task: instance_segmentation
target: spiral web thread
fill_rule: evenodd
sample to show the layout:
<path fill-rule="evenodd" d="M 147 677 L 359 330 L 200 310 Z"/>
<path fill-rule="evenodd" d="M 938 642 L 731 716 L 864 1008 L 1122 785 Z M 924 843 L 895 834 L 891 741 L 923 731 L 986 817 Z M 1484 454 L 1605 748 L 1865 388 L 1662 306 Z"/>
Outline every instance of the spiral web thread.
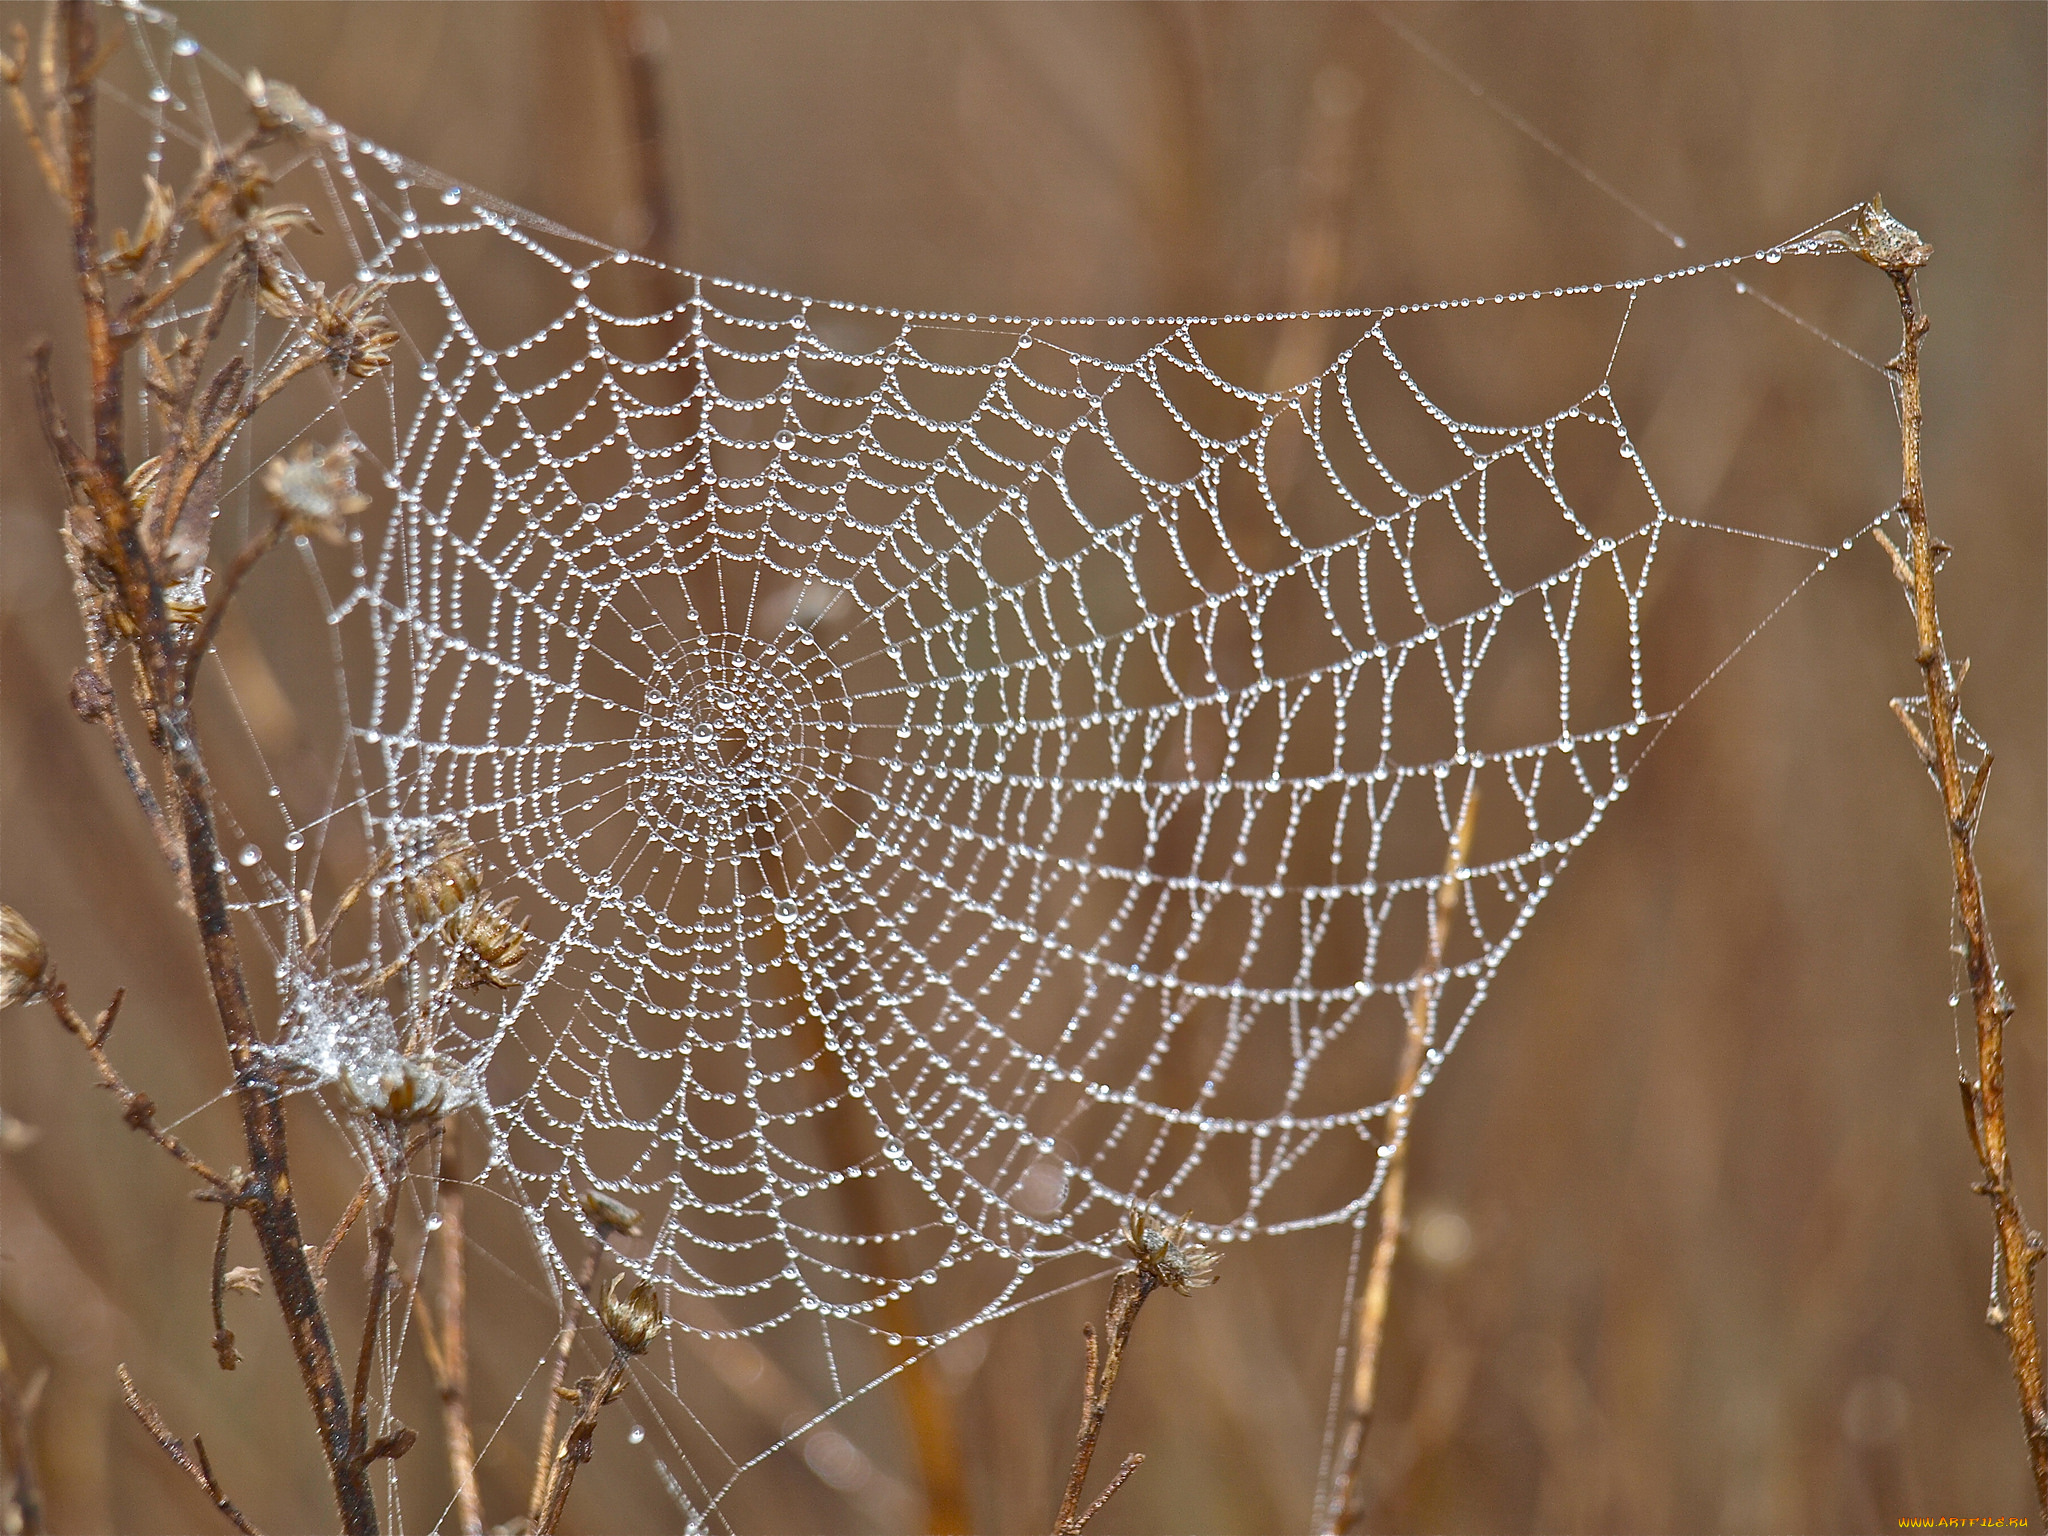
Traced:
<path fill-rule="evenodd" d="M 1362 1220 L 1386 1164 L 1401 1042 L 1420 987 L 1429 1037 L 1414 1095 L 1425 1093 L 1561 868 L 1606 815 L 1650 741 L 1725 658 L 1652 655 L 1644 614 L 1667 563 L 1739 546 L 1789 557 L 1775 590 L 1788 595 L 1846 549 L 1714 526 L 1666 510 L 1605 377 L 1543 418 L 1513 426 L 1458 420 L 1406 360 L 1410 321 L 1573 298 L 1618 348 L 1646 290 L 1798 251 L 1799 242 L 1645 279 L 1313 316 L 1086 320 L 918 313 L 824 302 L 670 270 L 578 236 L 351 135 L 273 88 L 295 116 L 271 197 L 315 206 L 327 283 L 387 281 L 402 360 L 303 422 L 303 442 L 353 434 L 384 494 L 340 569 L 305 562 L 323 595 L 347 730 L 329 805 L 243 814 L 243 908 L 271 934 L 293 1031 L 279 1045 L 317 1086 L 393 1047 L 399 1027 L 352 986 L 394 960 L 481 1101 L 493 1183 L 520 1204 L 545 1261 L 565 1279 L 595 1234 L 583 1197 L 601 1192 L 640 1209 L 646 1235 L 623 1260 L 665 1287 L 674 1324 L 635 1376 L 674 1496 L 705 1515 L 749 1468 L 930 1346 L 1100 1268 L 1131 1210 L 1193 1211 L 1191 1231 L 1212 1244 Z M 406 860 L 446 832 L 466 837 L 532 929 L 535 961 L 508 991 L 436 988 L 394 897 Z M 161 14 L 127 7 L 158 176 L 170 150 L 215 142 L 221 68 Z M 310 975 L 295 894 L 349 825 L 395 865 L 369 888 L 376 930 L 354 967 Z M 1480 827 L 1437 964 L 1419 967 L 1449 839 L 1475 793 Z M 734 1350 L 771 1375 L 780 1423 L 714 1402 Z M 847 1489 L 877 1475 L 845 1441 L 813 1470 Z M 1690 679 L 1660 703 L 1652 676 Z"/>

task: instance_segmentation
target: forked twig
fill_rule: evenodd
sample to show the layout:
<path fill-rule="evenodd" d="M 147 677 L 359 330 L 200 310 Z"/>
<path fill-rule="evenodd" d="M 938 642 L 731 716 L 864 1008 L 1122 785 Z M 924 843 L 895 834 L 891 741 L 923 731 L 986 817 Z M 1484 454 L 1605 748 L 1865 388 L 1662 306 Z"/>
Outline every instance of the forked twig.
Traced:
<path fill-rule="evenodd" d="M 185 1473 L 243 1536 L 261 1536 L 257 1530 L 222 1491 L 208 1461 L 202 1443 L 195 1436 L 192 1455 L 187 1454 L 183 1441 L 172 1435 L 155 1406 L 140 1394 L 124 1364 L 117 1366 L 117 1374 L 127 1406 L 176 1467 Z"/>
<path fill-rule="evenodd" d="M 1408 1133 L 1414 1110 L 1413 1096 L 1432 1029 L 1431 1014 L 1461 885 L 1458 878 L 1469 857 L 1479 796 L 1475 785 L 1468 785 L 1457 826 L 1447 849 L 1443 875 L 1435 893 L 1426 952 L 1414 978 L 1394 1109 L 1389 1113 L 1388 1144 L 1394 1148 L 1379 1198 L 1379 1225 L 1368 1276 L 1358 1304 L 1348 1423 L 1327 1508 L 1326 1532 L 1336 1536 L 1352 1529 L 1364 1513 L 1362 1455 L 1376 1405 L 1377 1380 L 1389 1303 L 1393 1268 L 1403 1234 Z"/>

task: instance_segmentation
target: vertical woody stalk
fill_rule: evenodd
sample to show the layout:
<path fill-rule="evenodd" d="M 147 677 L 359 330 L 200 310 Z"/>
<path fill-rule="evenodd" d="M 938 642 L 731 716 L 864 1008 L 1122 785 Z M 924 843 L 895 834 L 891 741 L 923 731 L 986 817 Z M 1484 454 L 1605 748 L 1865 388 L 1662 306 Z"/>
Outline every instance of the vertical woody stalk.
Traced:
<path fill-rule="evenodd" d="M 58 16 L 61 81 L 52 113 L 63 139 L 52 159 L 60 168 L 74 270 L 83 306 L 90 380 L 91 441 L 83 447 L 73 442 L 53 413 L 45 371 L 39 371 L 38 390 L 48 432 L 70 486 L 97 524 L 118 603 L 134 631 L 143 707 L 174 792 L 169 810 L 182 846 L 199 942 L 234 1073 L 249 1161 L 236 1201 L 251 1217 L 319 1431 L 343 1528 L 351 1536 L 373 1536 L 378 1522 L 365 1467 L 350 1443 L 350 1414 L 327 1319 L 309 1267 L 290 1180 L 281 1094 L 262 1064 L 221 868 L 210 786 L 187 699 L 185 658 L 165 611 L 163 574 L 144 540 L 125 489 L 123 358 L 142 332 L 109 304 L 95 194 L 95 71 L 103 59 L 91 3 L 65 0 Z"/>
<path fill-rule="evenodd" d="M 1432 905 L 1427 947 L 1414 979 L 1395 1106 L 1390 1115 L 1387 1138 L 1394 1149 L 1379 1199 L 1379 1228 L 1367 1278 L 1358 1305 L 1349 1419 L 1328 1504 L 1326 1529 L 1330 1536 L 1344 1536 L 1364 1515 L 1363 1451 L 1376 1406 L 1378 1370 L 1391 1292 L 1392 1272 L 1404 1230 L 1406 1161 L 1414 1091 L 1431 1032 L 1432 1008 L 1461 887 L 1457 879 L 1470 854 L 1478 801 L 1477 786 L 1468 786 Z"/>
<path fill-rule="evenodd" d="M 2045 1250 L 2023 1215 L 2012 1183 L 2004 1093 L 2003 1035 L 2014 1008 L 1998 972 L 1974 848 L 1978 817 L 1992 760 L 1988 752 L 1967 779 L 1957 749 L 1960 677 L 1946 653 L 1933 582 L 1945 549 L 1928 531 L 1921 463 L 1920 342 L 1931 324 L 1918 302 L 1914 276 L 1931 258 L 1931 248 L 1873 198 L 1848 232 L 1831 232 L 1826 244 L 1852 253 L 1884 271 L 1894 285 L 1902 321 L 1902 350 L 1887 366 L 1896 381 L 1902 447 L 1902 489 L 1898 510 L 1909 531 L 1909 549 L 1903 557 L 1882 532 L 1878 534 L 1908 595 L 1916 625 L 1916 661 L 1922 672 L 1928 729 L 1924 734 L 1901 706 L 1899 712 L 1941 794 L 1975 1027 L 1976 1079 L 1959 1081 L 1967 1131 L 1984 1178 L 1974 1187 L 1992 1203 L 1998 1260 L 1987 1321 L 2000 1330 L 2009 1348 L 2038 1501 L 2048 1517 L 2048 1412 L 2034 1304 L 2033 1272 Z"/>

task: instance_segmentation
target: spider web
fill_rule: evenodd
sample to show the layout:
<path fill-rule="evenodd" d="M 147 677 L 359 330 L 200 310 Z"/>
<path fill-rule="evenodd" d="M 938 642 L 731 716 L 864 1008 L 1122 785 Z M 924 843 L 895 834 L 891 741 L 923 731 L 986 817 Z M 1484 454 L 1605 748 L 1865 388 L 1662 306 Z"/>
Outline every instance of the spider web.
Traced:
<path fill-rule="evenodd" d="M 1603 371 L 1524 422 L 1464 420 L 1421 377 L 1428 322 L 1569 302 L 1613 357 L 1644 294 L 1798 251 L 1799 243 L 1621 282 L 1310 315 L 1102 319 L 923 313 L 817 300 L 667 269 L 565 230 L 350 134 L 272 87 L 295 123 L 272 196 L 312 203 L 325 233 L 301 279 L 388 284 L 401 361 L 302 423 L 305 442 L 353 434 L 383 495 L 340 571 L 306 555 L 332 635 L 332 684 L 347 721 L 327 810 L 245 814 L 244 909 L 271 934 L 293 1033 L 280 1044 L 320 1087 L 396 1040 L 391 1011 L 309 972 L 297 895 L 332 840 L 398 861 L 368 892 L 374 920 L 348 983 L 395 964 L 435 1043 L 477 1085 L 490 1162 L 476 1178 L 510 1195 L 561 1282 L 599 1236 L 584 1199 L 601 1193 L 643 1214 L 621 1262 L 664 1286 L 674 1325 L 637 1375 L 674 1497 L 709 1518 L 745 1471 L 937 1343 L 1101 1269 L 1131 1211 L 1170 1210 L 1212 1244 L 1363 1220 L 1390 1157 L 1403 1042 L 1419 998 L 1428 1041 L 1410 1098 L 1426 1093 L 1532 916 L 1668 721 L 1725 661 L 1726 647 L 1649 620 L 1673 562 L 1762 550 L 1780 602 L 1850 546 L 1723 529 L 1667 510 Z M 402 917 L 404 861 L 442 835 L 465 837 L 531 929 L 534 958 L 510 990 L 455 993 Z M 160 14 L 130 8 L 157 175 L 170 147 L 216 143 L 199 50 Z M 1450 843 L 1477 801 L 1444 944 L 1428 936 Z M 767 1425 L 722 1367 L 736 1349 L 771 1376 L 780 1419 Z M 250 356 L 275 357 L 269 322 L 251 322 Z"/>

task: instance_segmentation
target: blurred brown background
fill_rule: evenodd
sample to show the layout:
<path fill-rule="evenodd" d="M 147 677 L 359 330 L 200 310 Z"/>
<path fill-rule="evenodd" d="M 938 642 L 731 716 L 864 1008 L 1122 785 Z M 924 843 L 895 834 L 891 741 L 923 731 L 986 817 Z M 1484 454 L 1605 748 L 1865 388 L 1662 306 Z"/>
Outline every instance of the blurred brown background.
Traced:
<path fill-rule="evenodd" d="M 1400 1265 L 1371 1464 L 1374 1530 L 1862 1531 L 1911 1515 L 2020 1516 L 2033 1508 L 2003 1342 L 1982 1324 L 1991 1245 L 1953 1088 L 1944 857 L 1933 796 L 1885 703 L 1916 686 L 1906 616 L 1879 553 L 1866 547 L 1808 590 L 1680 720 L 1544 909 L 1420 1117 L 1411 1189 L 1421 1235 Z M 1400 301 L 1631 275 L 1676 265 L 1672 247 L 1357 6 L 638 6 L 625 19 L 655 79 L 672 257 L 691 268 L 830 297 L 987 313 L 1196 313 Z M 1756 249 L 1875 192 L 1937 247 L 1926 285 L 1929 480 L 1952 651 L 1974 658 L 1965 703 L 1999 757 L 1981 847 L 2005 970 L 2021 1008 L 2008 1044 L 2019 1177 L 2036 1222 L 2043 1199 L 2044 815 L 2044 13 L 2039 6 L 1402 6 L 1386 11 L 1708 256 Z M 0 1019 L 0 1107 L 42 1134 L 0 1162 L 0 1332 L 21 1371 L 51 1370 L 37 1430 L 54 1529 L 160 1532 L 215 1527 L 119 1405 L 112 1363 L 124 1360 L 269 1530 L 330 1524 L 305 1412 L 268 1302 L 237 1301 L 243 1369 L 214 1368 L 205 1305 L 213 1217 L 93 1089 L 80 1051 L 38 1010 Z M 13 361 L 0 386 L 0 889 L 45 931 L 80 996 L 130 988 L 115 1054 L 133 1081 L 179 1113 L 219 1091 L 222 1054 L 182 919 L 104 745 L 63 704 L 80 649 L 55 535 L 57 491 Z M 231 61 L 289 81 L 352 129 L 571 226 L 633 246 L 662 236 L 637 185 L 618 39 L 600 5 L 187 5 L 190 29 Z M 1329 1233 L 1232 1253 L 1222 1286 L 1147 1309 L 1097 1466 L 1148 1453 L 1100 1529 L 1300 1530 L 1313 1497 L 1346 1236 Z M 1895 493 L 1896 434 L 1876 376 L 1782 320 L 1724 294 L 1630 335 L 1622 401 L 1677 511 L 1804 534 L 1854 527 Z M 1030 1308 L 939 1373 L 957 1415 L 978 1527 L 1018 1532 L 1048 1525 L 1070 1444 L 1088 1293 Z M 0 349 L 74 332 L 53 222 L 10 124 L 0 162 Z M 1870 357 L 1891 355 L 1896 316 L 1880 277 L 1849 262 L 1773 270 L 1765 287 Z M 755 1476 L 727 1512 L 742 1530 L 877 1529 L 877 1504 L 841 1503 L 791 1455 Z M 674 1509 L 612 1420 L 571 1509 L 581 1531 L 672 1529 Z M 508 1278 L 477 1339 L 479 1423 L 527 1384 L 548 1326 L 527 1281 Z M 1666 596 L 1706 632 L 1759 594 L 1702 568 Z M 420 1398 L 407 1525 L 431 1525 L 440 1507 L 432 1407 Z M 484 1464 L 492 1519 L 523 1497 L 523 1456 Z M 869 1454 L 913 1486 L 915 1465 L 878 1409 Z M 510 1227 L 481 1239 L 510 1277 L 532 1269 Z M 231 1161 L 231 1122 L 213 1116 L 194 1135 Z M 338 1204 L 351 1180 L 332 1168 L 306 1198 Z"/>

